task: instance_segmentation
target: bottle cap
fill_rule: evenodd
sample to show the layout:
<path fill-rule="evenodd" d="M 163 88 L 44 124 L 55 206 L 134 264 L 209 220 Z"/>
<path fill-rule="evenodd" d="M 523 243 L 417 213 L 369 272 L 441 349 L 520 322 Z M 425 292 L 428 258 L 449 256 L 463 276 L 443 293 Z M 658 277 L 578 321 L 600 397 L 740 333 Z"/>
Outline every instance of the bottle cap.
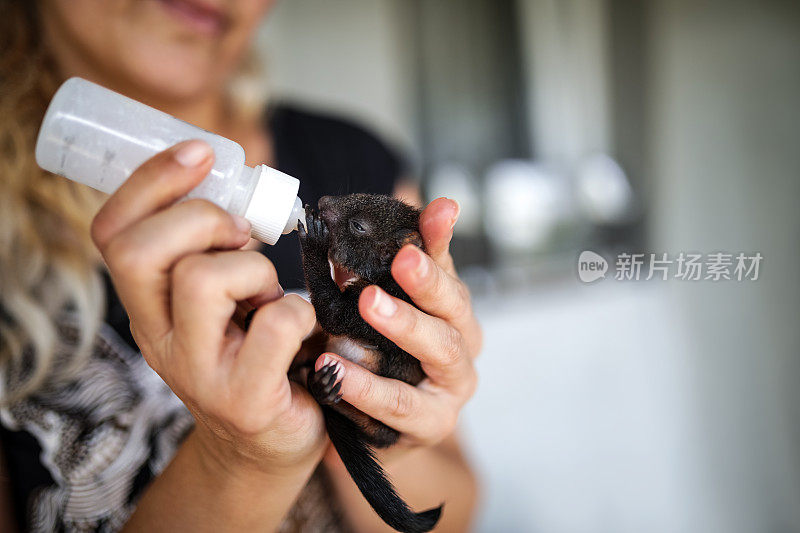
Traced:
<path fill-rule="evenodd" d="M 251 233 L 253 237 L 267 244 L 274 245 L 288 225 L 287 221 L 292 213 L 297 202 L 297 194 L 299 187 L 299 181 L 295 178 L 264 165 L 260 165 L 254 170 L 260 174 L 244 216 L 252 223 Z"/>

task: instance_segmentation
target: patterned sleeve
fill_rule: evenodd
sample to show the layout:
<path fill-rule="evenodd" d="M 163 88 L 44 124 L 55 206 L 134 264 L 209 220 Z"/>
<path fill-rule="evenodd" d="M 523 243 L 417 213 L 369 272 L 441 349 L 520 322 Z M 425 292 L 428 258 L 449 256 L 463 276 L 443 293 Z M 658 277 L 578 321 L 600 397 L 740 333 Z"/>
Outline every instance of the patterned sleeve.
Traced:
<path fill-rule="evenodd" d="M 166 467 L 182 440 L 192 427 L 193 419 L 181 402 L 147 365 L 141 355 L 123 342 L 111 327 L 104 324 L 96 338 L 90 359 L 75 378 L 65 383 L 49 383 L 34 395 L 5 407 L 0 412 L 4 448 L 21 529 L 35 531 L 117 531 L 124 525 L 147 484 Z M 57 364 L 65 364 L 77 341 L 77 328 L 66 320 L 61 324 Z M 13 388 L 19 376 L 11 372 L 2 376 L 0 387 Z"/>

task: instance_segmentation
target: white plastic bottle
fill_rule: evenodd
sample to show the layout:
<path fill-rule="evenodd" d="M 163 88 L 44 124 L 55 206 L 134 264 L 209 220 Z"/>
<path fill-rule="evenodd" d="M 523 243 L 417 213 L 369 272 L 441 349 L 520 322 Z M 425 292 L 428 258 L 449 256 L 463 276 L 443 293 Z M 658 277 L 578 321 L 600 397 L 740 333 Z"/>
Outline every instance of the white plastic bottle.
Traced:
<path fill-rule="evenodd" d="M 39 133 L 36 148 L 36 162 L 44 169 L 107 193 L 112 193 L 145 161 L 157 153 L 179 142 L 190 139 L 202 139 L 214 149 L 215 164 L 207 177 L 186 197 L 207 199 L 231 213 L 243 216 L 252 223 L 252 236 L 268 244 L 275 244 L 281 235 L 296 229 L 298 221 L 304 218 L 302 203 L 297 196 L 299 180 L 261 164 L 254 168 L 246 166 L 244 150 L 238 143 L 201 129 L 122 95 L 80 78 L 70 78 L 59 88 L 48 108 Z"/>

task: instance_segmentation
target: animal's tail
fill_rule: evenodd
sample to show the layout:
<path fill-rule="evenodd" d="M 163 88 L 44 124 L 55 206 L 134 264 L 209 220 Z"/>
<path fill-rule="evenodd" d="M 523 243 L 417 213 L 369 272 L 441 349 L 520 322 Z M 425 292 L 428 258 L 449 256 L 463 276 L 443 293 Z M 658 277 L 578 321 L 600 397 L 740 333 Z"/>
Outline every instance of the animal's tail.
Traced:
<path fill-rule="evenodd" d="M 397 493 L 377 460 L 371 447 L 365 443 L 359 434 L 361 430 L 353 421 L 329 407 L 323 407 L 328 434 L 348 472 L 367 501 L 384 522 L 398 531 L 406 533 L 423 533 L 431 530 L 440 518 L 442 506 L 415 514 Z"/>

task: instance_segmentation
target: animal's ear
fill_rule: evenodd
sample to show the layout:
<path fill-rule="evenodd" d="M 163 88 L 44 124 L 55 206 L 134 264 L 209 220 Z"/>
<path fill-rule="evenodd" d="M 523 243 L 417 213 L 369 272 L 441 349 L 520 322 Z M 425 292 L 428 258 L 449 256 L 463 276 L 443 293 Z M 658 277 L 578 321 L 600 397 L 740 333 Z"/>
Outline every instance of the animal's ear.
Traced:
<path fill-rule="evenodd" d="M 398 248 L 401 248 L 407 244 L 413 244 L 418 247 L 423 248 L 423 242 L 421 236 L 419 232 L 415 230 L 401 230 L 396 234 L 397 240 Z"/>

